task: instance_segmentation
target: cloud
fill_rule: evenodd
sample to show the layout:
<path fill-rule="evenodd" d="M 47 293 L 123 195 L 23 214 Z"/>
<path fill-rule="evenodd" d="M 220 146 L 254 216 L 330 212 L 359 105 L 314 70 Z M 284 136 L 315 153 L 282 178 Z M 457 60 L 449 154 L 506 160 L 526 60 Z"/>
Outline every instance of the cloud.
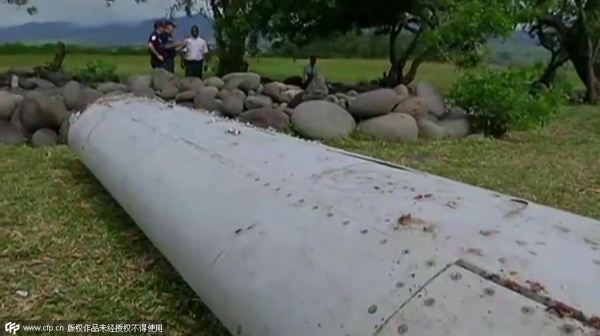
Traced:
<path fill-rule="evenodd" d="M 41 22 L 64 21 L 83 26 L 93 26 L 116 22 L 137 22 L 146 19 L 165 16 L 173 0 L 149 0 L 144 4 L 138 4 L 133 0 L 115 0 L 113 4 L 108 8 L 106 0 L 30 0 L 29 2 L 38 9 L 37 15 L 29 15 L 25 7 L 18 7 L 6 4 L 5 1 L 0 0 L 0 27 L 14 26 L 31 22 Z"/>

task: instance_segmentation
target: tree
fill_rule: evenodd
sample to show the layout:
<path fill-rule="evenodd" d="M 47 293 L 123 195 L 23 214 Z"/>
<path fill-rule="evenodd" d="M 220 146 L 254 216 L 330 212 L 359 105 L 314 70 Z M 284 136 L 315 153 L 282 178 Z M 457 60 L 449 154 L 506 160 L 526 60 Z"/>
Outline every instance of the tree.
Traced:
<path fill-rule="evenodd" d="M 219 76 L 227 73 L 242 70 L 248 39 L 264 13 L 269 8 L 274 4 L 269 0 L 172 0 L 173 2 L 168 14 L 172 17 L 181 12 L 191 15 L 202 12 L 211 20 L 215 30 L 215 37 L 219 62 L 217 72 Z M 0 1 L 8 4 L 26 8 L 28 12 L 32 15 L 37 13 L 37 8 L 31 5 L 28 0 L 0 0 Z M 108 7 L 113 5 L 116 0 L 105 0 Z M 133 0 L 140 5 L 148 0 Z"/>
<path fill-rule="evenodd" d="M 568 61 L 572 63 L 578 76 L 586 88 L 586 102 L 595 103 L 600 100 L 598 93 L 600 89 L 600 62 L 598 55 L 600 48 L 600 0 L 530 0 L 525 3 L 527 7 L 526 14 L 523 18 L 523 22 L 529 24 L 531 33 L 537 36 L 541 44 L 552 53 L 552 57 L 547 68 L 545 76 L 551 79 L 557 68 Z M 545 82 L 544 76 L 540 81 Z"/>
<path fill-rule="evenodd" d="M 317 37 L 329 36 L 354 30 L 367 29 L 374 29 L 377 33 L 387 35 L 389 39 L 389 56 L 390 68 L 386 80 L 387 85 L 407 84 L 413 81 L 419 67 L 424 61 L 441 56 L 460 64 L 471 63 L 477 60 L 477 54 L 490 36 L 504 35 L 512 31 L 516 25 L 516 6 L 509 1 L 501 0 L 375 0 L 368 1 L 354 0 L 307 0 L 299 7 L 294 0 L 280 0 L 275 14 L 267 25 L 267 30 L 272 34 L 288 37 L 302 43 Z M 399 49 L 396 42 L 401 34 L 408 34 L 412 36 L 409 43 Z"/>

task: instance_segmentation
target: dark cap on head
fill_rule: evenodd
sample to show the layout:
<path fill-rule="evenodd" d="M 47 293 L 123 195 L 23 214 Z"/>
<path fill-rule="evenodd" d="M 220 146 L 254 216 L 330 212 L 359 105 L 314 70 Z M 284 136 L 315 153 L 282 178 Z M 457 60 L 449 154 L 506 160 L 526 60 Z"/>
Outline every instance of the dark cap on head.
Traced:
<path fill-rule="evenodd" d="M 156 29 L 160 27 L 164 27 L 165 25 L 165 21 L 163 20 L 156 20 L 154 23 L 154 28 Z"/>

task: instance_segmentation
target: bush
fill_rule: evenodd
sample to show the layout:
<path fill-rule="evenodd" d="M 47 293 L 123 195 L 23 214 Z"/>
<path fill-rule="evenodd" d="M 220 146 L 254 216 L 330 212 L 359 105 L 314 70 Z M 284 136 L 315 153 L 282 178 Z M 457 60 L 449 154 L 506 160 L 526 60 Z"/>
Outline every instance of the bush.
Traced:
<path fill-rule="evenodd" d="M 102 82 L 112 81 L 115 82 L 119 82 L 119 77 L 116 71 L 116 65 L 106 63 L 101 60 L 95 60 L 87 63 L 84 67 L 76 69 L 74 72 L 74 77 L 78 80 L 85 83 Z"/>
<path fill-rule="evenodd" d="M 495 70 L 485 67 L 481 67 L 464 73 L 457 81 L 450 93 L 450 99 L 453 104 L 468 110 L 473 131 L 496 137 L 500 137 L 510 130 L 526 130 L 545 124 L 558 109 L 562 103 L 564 93 L 559 88 L 549 89 L 543 88 L 534 90 L 532 84 L 539 78 L 540 72 L 535 69 L 512 68 L 505 70 Z"/>

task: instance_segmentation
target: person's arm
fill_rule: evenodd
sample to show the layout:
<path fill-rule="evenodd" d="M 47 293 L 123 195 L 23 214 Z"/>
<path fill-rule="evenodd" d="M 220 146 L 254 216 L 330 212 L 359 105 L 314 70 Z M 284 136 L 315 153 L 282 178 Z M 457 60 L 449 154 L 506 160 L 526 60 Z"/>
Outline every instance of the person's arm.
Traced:
<path fill-rule="evenodd" d="M 165 46 L 166 49 L 172 49 L 181 50 L 186 45 L 186 41 L 181 41 L 183 42 L 175 42 L 167 43 Z"/>
<path fill-rule="evenodd" d="M 157 51 L 152 42 L 149 42 L 148 45 L 149 50 L 161 61 L 164 61 L 164 57 Z"/>

